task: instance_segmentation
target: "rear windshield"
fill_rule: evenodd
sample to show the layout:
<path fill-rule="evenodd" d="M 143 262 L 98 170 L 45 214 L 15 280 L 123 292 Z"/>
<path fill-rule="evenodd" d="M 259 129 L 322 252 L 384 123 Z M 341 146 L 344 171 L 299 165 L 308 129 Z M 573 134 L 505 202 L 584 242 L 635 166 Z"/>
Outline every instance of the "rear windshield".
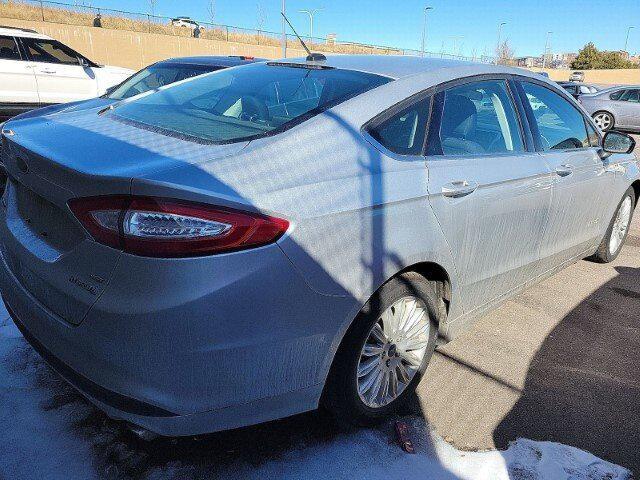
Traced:
<path fill-rule="evenodd" d="M 216 143 L 229 143 L 277 133 L 341 102 L 390 81 L 387 77 L 365 73 L 338 69 L 316 69 L 275 64 L 258 63 L 224 70 L 188 81 L 118 106 L 112 113 L 116 118 L 144 127 L 197 140 Z"/>
<path fill-rule="evenodd" d="M 182 80 L 223 68 L 218 66 L 179 64 L 170 64 L 164 63 L 162 64 L 152 65 L 138 72 L 127 79 L 109 93 L 104 97 L 116 100 L 121 100 L 127 98 Z"/>

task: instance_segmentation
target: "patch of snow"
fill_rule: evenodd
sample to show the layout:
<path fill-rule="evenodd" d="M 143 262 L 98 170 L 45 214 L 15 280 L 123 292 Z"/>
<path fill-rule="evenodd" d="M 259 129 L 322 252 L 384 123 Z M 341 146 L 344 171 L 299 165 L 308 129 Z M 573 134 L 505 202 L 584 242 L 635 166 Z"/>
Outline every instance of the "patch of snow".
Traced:
<path fill-rule="evenodd" d="M 406 454 L 398 447 L 388 429 L 361 430 L 350 434 L 337 434 L 305 446 L 298 446 L 295 441 L 282 452 L 258 462 L 243 457 L 242 448 L 235 452 L 230 463 L 221 465 L 207 458 L 207 446 L 196 457 L 162 458 L 153 462 L 144 461 L 150 456 L 139 443 L 124 442 L 119 427 L 99 413 L 52 372 L 24 340 L 6 316 L 0 322 L 0 479 L 41 479 L 88 480 L 102 478 L 125 478 L 129 475 L 150 480 L 197 478 L 262 479 L 304 479 L 391 480 L 399 479 L 480 480 L 623 480 L 632 478 L 629 471 L 575 448 L 555 443 L 518 439 L 506 451 L 466 452 L 456 449 L 428 430 L 423 420 L 416 418 L 411 419 L 417 455 Z"/>

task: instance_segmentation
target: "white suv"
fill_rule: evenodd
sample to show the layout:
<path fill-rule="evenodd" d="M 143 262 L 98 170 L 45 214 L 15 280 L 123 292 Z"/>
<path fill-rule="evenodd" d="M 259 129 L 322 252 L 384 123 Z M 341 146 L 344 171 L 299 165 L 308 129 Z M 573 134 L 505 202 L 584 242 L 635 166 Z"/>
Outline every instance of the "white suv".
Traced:
<path fill-rule="evenodd" d="M 28 110 L 42 106 L 92 98 L 104 94 L 107 88 L 120 83 L 135 72 L 124 68 L 98 65 L 56 40 L 31 30 L 12 27 L 0 27 L 0 121 Z"/>

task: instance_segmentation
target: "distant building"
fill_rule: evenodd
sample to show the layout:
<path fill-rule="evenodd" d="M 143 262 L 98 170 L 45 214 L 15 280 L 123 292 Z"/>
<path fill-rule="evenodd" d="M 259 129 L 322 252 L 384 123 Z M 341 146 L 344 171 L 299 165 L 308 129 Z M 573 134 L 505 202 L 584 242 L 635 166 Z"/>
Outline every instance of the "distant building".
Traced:
<path fill-rule="evenodd" d="M 554 54 L 550 52 L 544 55 L 520 57 L 516 59 L 518 66 L 529 68 L 536 67 L 540 68 L 544 65 L 549 68 L 562 69 L 566 69 L 570 68 L 571 63 L 576 59 L 577 55 L 576 53 L 558 53 Z"/>
<path fill-rule="evenodd" d="M 522 57 L 516 58 L 516 62 L 517 66 L 528 68 L 534 67 L 538 66 L 538 63 L 542 63 L 541 57 L 525 56 L 526 57 Z"/>

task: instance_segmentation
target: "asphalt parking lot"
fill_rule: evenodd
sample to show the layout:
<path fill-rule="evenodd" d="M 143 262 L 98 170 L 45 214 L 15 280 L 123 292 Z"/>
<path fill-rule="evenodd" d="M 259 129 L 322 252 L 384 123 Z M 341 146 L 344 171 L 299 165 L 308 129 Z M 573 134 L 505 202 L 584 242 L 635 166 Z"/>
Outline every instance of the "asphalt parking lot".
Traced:
<path fill-rule="evenodd" d="M 509 441 L 519 437 L 555 441 L 578 447 L 640 473 L 640 376 L 637 369 L 640 363 L 640 217 L 637 211 L 624 249 L 615 262 L 605 265 L 581 261 L 517 296 L 484 318 L 470 331 L 438 350 L 419 389 L 419 405 L 428 422 L 439 434 L 459 448 L 472 450 L 506 447 Z"/>
<path fill-rule="evenodd" d="M 615 263 L 604 265 L 581 261 L 519 295 L 477 323 L 473 329 L 438 350 L 420 387 L 409 418 L 419 443 L 430 428 L 458 448 L 466 450 L 502 449 L 517 438 L 554 441 L 575 446 L 636 472 L 640 471 L 640 378 L 637 374 L 640 356 L 640 215 L 636 215 L 625 247 Z M 199 438 L 140 440 L 87 403 L 48 368 L 24 341 L 12 353 L 6 369 L 35 387 L 36 403 L 44 419 L 64 418 L 66 434 L 83 439 L 93 455 L 85 461 L 98 478 L 157 478 L 153 475 L 178 464 L 178 478 L 212 478 L 216 472 L 231 472 L 276 459 L 308 447 L 327 445 L 339 438 L 342 430 L 318 411 L 262 425 Z M 391 424 L 384 424 L 378 429 L 389 436 L 390 448 L 394 449 Z M 52 463 L 65 462 L 66 452 L 51 452 Z M 44 436 L 48 425 L 30 425 L 24 427 Z M 10 419 L 13 429 L 23 428 L 20 423 Z M 0 399 L 12 392 L 0 392 Z"/>

